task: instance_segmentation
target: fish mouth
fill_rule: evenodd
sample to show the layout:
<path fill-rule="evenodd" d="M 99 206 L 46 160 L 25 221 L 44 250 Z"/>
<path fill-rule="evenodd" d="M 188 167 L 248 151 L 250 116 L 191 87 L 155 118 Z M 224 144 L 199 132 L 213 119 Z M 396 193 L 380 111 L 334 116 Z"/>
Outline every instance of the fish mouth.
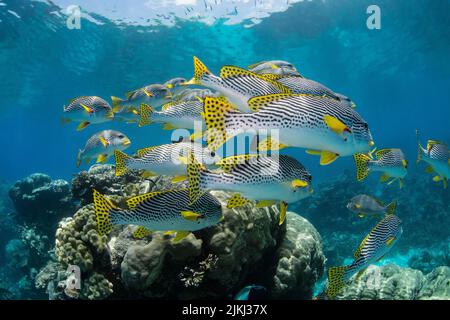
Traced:
<path fill-rule="evenodd" d="M 373 140 L 370 140 L 368 143 L 369 146 L 372 147 L 376 144 L 375 143 Z"/>
<path fill-rule="evenodd" d="M 122 144 L 123 146 L 127 146 L 131 144 L 131 141 L 128 139 L 126 139 Z"/>

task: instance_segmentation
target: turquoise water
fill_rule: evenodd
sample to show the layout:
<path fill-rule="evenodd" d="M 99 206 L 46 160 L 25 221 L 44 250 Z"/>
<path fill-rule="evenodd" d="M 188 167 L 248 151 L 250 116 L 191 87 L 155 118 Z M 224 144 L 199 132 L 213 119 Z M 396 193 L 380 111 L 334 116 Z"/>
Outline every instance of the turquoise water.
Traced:
<path fill-rule="evenodd" d="M 83 10 L 80 29 L 68 30 L 64 10 L 75 1 L 52 1 L 0 0 L 0 119 L 2 123 L 0 169 L 0 184 L 7 185 L 38 171 L 55 178 L 70 180 L 74 174 L 89 167 L 76 168 L 76 154 L 91 135 L 103 129 L 115 129 L 126 133 L 132 141 L 129 153 L 141 148 L 170 142 L 171 131 L 162 131 L 160 124 L 142 128 L 117 122 L 109 122 L 91 126 L 78 133 L 74 124 L 61 125 L 62 107 L 72 98 L 84 95 L 96 95 L 107 99 L 151 83 L 162 83 L 174 77 L 192 78 L 193 72 L 192 56 L 197 56 L 216 74 L 223 65 L 247 66 L 258 61 L 276 59 L 289 61 L 306 77 L 320 82 L 335 91 L 349 96 L 357 105 L 357 110 L 369 124 L 374 140 L 379 148 L 401 147 L 409 161 L 410 184 L 402 192 L 396 188 L 383 189 L 383 195 L 401 196 L 412 203 L 402 215 L 422 215 L 433 217 L 433 204 L 424 204 L 435 199 L 420 199 L 424 187 L 431 198 L 435 195 L 449 214 L 449 191 L 433 183 L 430 176 L 422 184 L 415 183 L 417 176 L 423 176 L 423 166 L 414 165 L 417 156 L 416 129 L 420 129 L 423 140 L 430 138 L 450 142 L 450 43 L 447 38 L 450 33 L 450 0 L 425 1 L 421 0 L 401 1 L 377 0 L 376 4 L 381 8 L 381 30 L 371 30 L 366 27 L 367 8 L 373 1 L 360 0 L 296 1 L 209 1 L 164 1 L 150 1 L 143 7 L 143 1 L 113 1 L 109 6 L 100 1 L 80 3 Z M 297 158 L 307 167 L 314 177 L 314 184 L 323 186 L 343 172 L 355 173 L 352 157 L 341 158 L 329 166 L 319 166 L 317 157 L 308 155 L 301 149 L 289 149 L 284 152 Z M 387 261 L 408 267 L 409 250 L 420 250 L 405 243 L 402 252 L 392 254 Z M 307 216 L 320 231 L 327 233 L 325 218 L 314 216 L 299 203 L 298 212 Z M 448 226 L 443 235 L 435 241 L 438 246 L 448 243 Z M 366 222 L 355 231 L 360 237 L 370 228 L 370 223 Z M 0 204 L 5 214 L 14 209 L 5 198 Z M 373 193 L 380 192 L 378 185 L 372 179 L 367 184 Z M 430 218 L 422 223 L 439 225 L 439 221 Z M 189 9 L 199 14 L 197 18 L 191 16 Z M 421 225 L 415 225 L 413 230 L 421 229 Z M 335 214 L 343 214 L 345 208 Z M 5 190 L 0 196 L 7 197 Z"/>

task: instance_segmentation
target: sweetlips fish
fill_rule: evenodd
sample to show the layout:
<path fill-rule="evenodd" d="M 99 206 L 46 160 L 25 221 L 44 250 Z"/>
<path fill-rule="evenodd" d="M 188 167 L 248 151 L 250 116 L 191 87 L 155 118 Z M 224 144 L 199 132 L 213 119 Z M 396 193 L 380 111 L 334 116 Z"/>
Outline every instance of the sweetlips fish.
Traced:
<path fill-rule="evenodd" d="M 99 235 L 107 234 L 111 231 L 112 225 L 128 225 L 130 224 L 139 226 L 133 234 L 135 238 L 141 238 L 148 235 L 153 231 L 166 231 L 171 234 L 176 233 L 174 241 L 178 241 L 189 235 L 190 232 L 199 230 L 216 225 L 222 220 L 222 208 L 220 202 L 215 197 L 208 193 L 203 194 L 194 204 L 189 203 L 188 189 L 180 189 L 178 190 L 169 190 L 157 191 L 133 197 L 127 200 L 128 209 L 122 209 L 113 204 L 113 203 L 94 189 L 93 193 L 94 205 Z"/>
<path fill-rule="evenodd" d="M 188 154 L 191 152 L 197 161 L 205 165 L 211 165 L 221 160 L 220 157 L 213 152 L 198 143 L 188 142 L 178 142 L 180 143 L 165 144 L 142 149 L 138 150 L 136 159 L 120 151 L 115 151 L 115 170 L 116 176 L 120 176 L 131 170 L 145 170 L 145 176 L 165 175 L 174 176 L 173 182 L 183 181 L 186 177 L 186 167 Z"/>
<path fill-rule="evenodd" d="M 370 172 L 379 172 L 383 173 L 380 179 L 381 182 L 385 182 L 391 179 L 390 184 L 398 180 L 401 188 L 402 188 L 404 184 L 403 179 L 407 173 L 408 162 L 406 159 L 404 154 L 401 149 L 393 148 L 391 149 L 384 149 L 376 151 L 375 155 L 377 159 L 373 160 L 370 155 L 362 154 L 355 154 L 354 156 L 357 173 L 357 180 L 362 181 L 368 176 Z"/>
<path fill-rule="evenodd" d="M 373 197 L 364 194 L 360 194 L 352 198 L 348 204 L 347 203 L 347 208 L 358 215 L 358 217 L 362 218 L 366 216 L 379 217 L 389 214 L 394 214 L 396 209 L 396 202 L 393 202 L 385 206 L 381 201 Z"/>
<path fill-rule="evenodd" d="M 280 211 L 279 224 L 284 223 L 288 204 L 296 202 L 311 195 L 312 191 L 311 183 L 312 177 L 302 164 L 295 159 L 285 155 L 271 156 L 265 156 L 254 154 L 241 155 L 224 158 L 215 164 L 223 170 L 209 171 L 197 161 L 192 153 L 188 162 L 187 169 L 189 181 L 190 199 L 191 203 L 195 202 L 206 190 L 221 190 L 233 192 L 233 196 L 228 200 L 227 207 L 232 208 L 243 206 L 251 200 L 258 200 L 257 207 L 273 206 L 278 200 L 280 203 Z"/>
<path fill-rule="evenodd" d="M 249 71 L 253 72 L 257 74 L 269 74 L 280 75 L 301 76 L 293 64 L 289 62 L 280 60 L 271 60 L 269 61 L 264 61 L 253 64 L 247 67 Z"/>
<path fill-rule="evenodd" d="M 208 96 L 211 97 L 219 97 L 221 93 L 211 91 L 210 89 L 185 89 L 175 96 L 173 100 L 177 102 L 198 101 L 203 99 Z"/>
<path fill-rule="evenodd" d="M 92 159 L 96 159 L 97 163 L 101 162 L 102 163 L 106 162 L 110 156 L 114 153 L 115 150 L 124 150 L 130 146 L 131 142 L 129 138 L 121 132 L 112 130 L 104 130 L 97 133 L 90 137 L 86 143 L 84 149 L 79 150 L 77 158 L 77 166 L 79 167 L 82 161 L 85 161 L 88 165 Z"/>
<path fill-rule="evenodd" d="M 174 96 L 178 94 L 182 91 L 185 90 L 184 84 L 187 80 L 186 79 L 181 77 L 177 77 L 169 80 L 164 83 L 164 87 L 165 85 L 170 91 L 173 97 Z"/>
<path fill-rule="evenodd" d="M 361 276 L 368 266 L 380 260 L 391 250 L 393 246 L 400 238 L 402 234 L 402 222 L 396 215 L 392 214 L 385 216 L 369 233 L 363 240 L 354 254 L 354 260 L 351 264 L 347 266 L 331 267 L 328 271 L 328 283 L 324 293 L 330 298 L 335 297 L 344 287 L 353 275 L 357 273 L 357 279 Z"/>
<path fill-rule="evenodd" d="M 208 145 L 211 150 L 215 150 L 232 137 L 246 131 L 255 131 L 261 135 L 264 131 L 278 134 L 278 139 L 270 137 L 258 144 L 258 150 L 275 150 L 287 147 L 299 147 L 308 149 L 308 153 L 320 156 L 320 164 L 326 165 L 331 163 L 341 156 L 348 156 L 356 154 L 369 152 L 374 143 L 367 123 L 354 109 L 346 107 L 336 100 L 324 97 L 300 94 L 274 94 L 250 99 L 248 103 L 254 113 L 239 113 L 229 104 L 216 98 L 205 97 L 204 102 L 204 110 L 203 114 L 207 128 L 206 132 Z"/>
<path fill-rule="evenodd" d="M 429 164 L 426 168 L 426 172 L 434 174 L 433 181 L 437 182 L 442 181 L 444 185 L 444 189 L 448 187 L 448 179 L 450 179 L 450 152 L 448 147 L 445 143 L 434 140 L 428 140 L 426 148 L 422 147 L 419 140 L 419 133 L 420 132 L 416 131 L 418 139 L 418 163 L 422 160 Z"/>
<path fill-rule="evenodd" d="M 233 66 L 225 66 L 220 69 L 220 76 L 213 75 L 198 58 L 194 56 L 194 76 L 190 81 L 183 83 L 186 85 L 200 85 L 219 92 L 228 99 L 230 103 L 234 105 L 239 110 L 243 112 L 252 112 L 248 105 L 248 100 L 252 97 L 277 93 L 291 93 L 291 90 L 277 82 L 268 79 L 263 76 L 253 73 L 245 69 Z"/>
<path fill-rule="evenodd" d="M 132 106 L 119 105 L 114 108 L 114 115 L 116 120 L 118 121 L 122 121 L 130 124 L 133 123 L 138 123 L 139 121 L 140 113 L 139 115 L 139 110 Z"/>
<path fill-rule="evenodd" d="M 127 110 L 131 107 L 135 109 L 135 110 L 139 110 L 141 104 L 149 104 L 154 107 L 158 107 L 165 103 L 170 101 L 172 97 L 170 90 L 166 86 L 159 84 L 152 84 L 136 90 L 126 93 L 126 99 L 122 99 L 114 96 L 111 97 L 113 109 L 114 112 L 119 112 L 125 108 Z"/>
<path fill-rule="evenodd" d="M 113 120 L 114 114 L 110 105 L 103 99 L 99 97 L 95 96 L 81 96 L 70 101 L 69 105 L 63 107 L 64 115 L 61 120 L 62 123 L 67 123 L 73 121 L 80 122 L 77 128 L 77 131 L 83 130 L 85 128 L 90 124 L 94 124 L 101 123 Z"/>

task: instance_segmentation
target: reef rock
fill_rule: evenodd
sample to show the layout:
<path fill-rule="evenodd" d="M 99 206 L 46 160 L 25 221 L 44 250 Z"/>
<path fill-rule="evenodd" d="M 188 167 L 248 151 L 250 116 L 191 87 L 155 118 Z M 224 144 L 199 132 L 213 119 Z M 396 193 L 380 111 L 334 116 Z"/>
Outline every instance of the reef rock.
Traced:
<path fill-rule="evenodd" d="M 274 284 L 271 290 L 271 297 L 277 299 L 309 299 L 312 294 L 311 289 L 319 278 L 322 276 L 326 259 L 322 251 L 322 245 L 321 238 L 319 234 L 312 224 L 302 217 L 292 212 L 288 212 L 286 220 L 287 221 L 286 234 L 279 247 L 276 254 L 278 260 L 274 280 Z"/>
<path fill-rule="evenodd" d="M 433 271 L 426 275 L 424 284 L 419 293 L 417 298 L 421 300 L 450 300 L 450 267 L 446 266 L 442 266 L 433 270 Z"/>
<path fill-rule="evenodd" d="M 9 195 L 17 213 L 16 218 L 18 225 L 24 225 L 37 226 L 41 232 L 51 234 L 54 230 L 59 220 L 63 217 L 72 214 L 75 209 L 70 189 L 70 184 L 64 180 L 53 180 L 47 175 L 39 173 L 35 173 L 24 179 L 16 182 L 10 190 Z"/>

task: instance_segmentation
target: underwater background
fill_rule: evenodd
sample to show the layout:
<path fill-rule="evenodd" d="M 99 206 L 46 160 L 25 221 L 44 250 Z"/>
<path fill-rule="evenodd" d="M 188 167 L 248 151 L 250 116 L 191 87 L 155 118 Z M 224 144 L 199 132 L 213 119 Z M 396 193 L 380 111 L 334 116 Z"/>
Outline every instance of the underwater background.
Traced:
<path fill-rule="evenodd" d="M 353 158 L 345 156 L 328 166 L 320 166 L 317 158 L 295 148 L 282 151 L 300 160 L 312 174 L 316 194 L 288 208 L 309 221 L 319 234 L 320 249 L 311 243 L 309 262 L 316 262 L 313 276 L 294 276 L 293 291 L 276 294 L 277 281 L 299 270 L 294 267 L 285 269 L 284 276 L 275 276 L 274 284 L 261 283 L 273 289 L 273 298 L 310 298 L 320 290 L 325 278 L 325 267 L 349 263 L 359 243 L 374 225 L 374 220 L 356 218 L 345 207 L 350 198 L 361 193 L 370 194 L 388 203 L 394 200 L 398 202 L 397 214 L 403 221 L 403 236 L 393 249 L 378 265 L 389 265 L 385 272 L 407 288 L 405 295 L 383 296 L 356 291 L 345 298 L 420 298 L 419 289 L 439 284 L 450 277 L 449 269 L 435 269 L 450 264 L 450 192 L 424 172 L 424 164 L 416 165 L 417 152 L 416 129 L 420 130 L 422 139 L 434 139 L 450 143 L 450 41 L 450 0 L 375 1 L 326 0 L 300 1 L 197 1 L 193 0 L 135 1 L 46 1 L 0 0 L 0 119 L 2 124 L 0 170 L 0 299 L 44 299 L 58 296 L 49 294 L 50 279 L 70 262 L 58 267 L 58 243 L 55 250 L 55 234 L 60 220 L 71 216 L 89 202 L 84 191 L 97 184 L 120 196 L 114 188 L 114 177 L 93 172 L 77 175 L 80 171 L 89 169 L 87 165 L 76 166 L 77 153 L 91 135 L 103 129 L 115 129 L 126 133 L 133 143 L 128 151 L 169 142 L 171 133 L 156 125 L 141 128 L 117 122 L 97 123 L 78 133 L 73 124 L 61 125 L 62 107 L 72 98 L 84 95 L 96 95 L 107 99 L 151 83 L 162 83 L 174 77 L 192 78 L 193 72 L 192 56 L 197 56 L 216 74 L 223 65 L 245 66 L 264 60 L 286 60 L 295 65 L 301 74 L 351 98 L 357 105 L 357 110 L 369 124 L 376 145 L 380 148 L 402 148 L 410 164 L 403 188 L 379 184 L 376 174 L 361 183 L 356 182 Z M 101 239 L 92 239 L 90 235 L 67 241 L 78 242 L 73 247 L 90 252 L 92 260 L 81 270 L 89 283 L 104 286 L 82 293 L 82 298 L 223 298 L 234 294 L 243 286 L 264 281 L 264 276 L 244 267 L 229 273 L 241 273 L 231 286 L 217 292 L 214 285 L 230 279 L 211 277 L 211 283 L 195 286 L 183 295 L 175 295 L 175 280 L 166 293 L 161 289 L 169 280 L 152 272 L 152 282 L 129 278 L 134 273 L 123 268 L 124 252 L 118 262 L 104 265 Z M 267 244 L 255 246 L 261 251 L 261 257 L 248 257 L 248 261 L 260 265 L 274 265 L 281 235 L 269 226 Z M 193 242 L 197 252 L 186 258 L 187 265 L 205 265 L 213 260 L 204 244 L 211 240 L 210 233 L 204 231 L 203 245 Z M 80 5 L 82 9 L 81 28 L 71 30 L 66 25 L 68 5 Z M 381 30 L 370 30 L 366 24 L 368 7 L 373 3 L 381 8 Z M 177 263 L 177 248 L 168 248 L 168 254 L 175 279 L 185 266 L 184 261 Z M 119 183 L 133 185 L 143 182 L 136 177 L 127 177 Z M 450 298 L 448 283 L 445 288 L 433 297 Z M 80 214 L 78 219 L 87 225 L 88 218 Z M 140 280 L 149 285 L 145 289 L 138 285 Z M 247 237 L 242 243 L 256 241 Z M 130 262 L 129 268 L 138 267 Z"/>

